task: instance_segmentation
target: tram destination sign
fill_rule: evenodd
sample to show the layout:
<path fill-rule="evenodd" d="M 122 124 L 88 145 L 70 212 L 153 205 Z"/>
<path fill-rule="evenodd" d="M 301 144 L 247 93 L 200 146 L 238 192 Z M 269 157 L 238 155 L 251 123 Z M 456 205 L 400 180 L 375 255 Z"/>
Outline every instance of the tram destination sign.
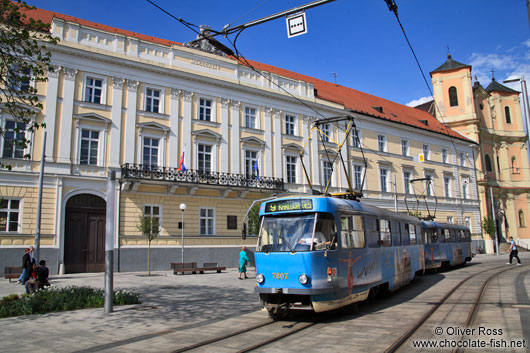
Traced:
<path fill-rule="evenodd" d="M 302 199 L 298 199 L 294 200 L 286 200 L 270 202 L 266 204 L 265 212 L 280 212 L 286 211 L 309 210 L 313 210 L 313 205 L 312 200 Z"/>

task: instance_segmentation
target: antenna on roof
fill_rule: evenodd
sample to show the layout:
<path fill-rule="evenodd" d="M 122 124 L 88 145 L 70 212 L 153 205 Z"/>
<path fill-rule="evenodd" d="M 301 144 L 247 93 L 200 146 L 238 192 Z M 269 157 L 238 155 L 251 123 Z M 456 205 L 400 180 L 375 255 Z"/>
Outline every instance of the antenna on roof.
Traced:
<path fill-rule="evenodd" d="M 337 84 L 337 76 L 339 75 L 334 72 L 333 72 L 331 73 L 334 78 L 334 83 Z"/>

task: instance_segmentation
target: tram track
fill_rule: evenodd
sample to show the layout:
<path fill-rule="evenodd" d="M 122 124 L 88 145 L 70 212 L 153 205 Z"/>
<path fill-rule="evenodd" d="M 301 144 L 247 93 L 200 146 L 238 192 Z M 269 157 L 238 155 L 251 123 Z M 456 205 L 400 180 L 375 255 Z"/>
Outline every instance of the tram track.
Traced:
<path fill-rule="evenodd" d="M 242 337 L 247 334 L 252 333 L 258 338 L 263 329 L 267 330 L 267 339 L 262 340 L 250 345 L 246 345 L 235 350 L 235 352 L 240 353 L 248 352 L 262 347 L 283 338 L 308 328 L 317 324 L 318 322 L 288 321 L 279 321 L 269 320 L 240 330 L 233 331 L 229 333 L 180 348 L 172 351 L 174 353 L 186 352 L 198 349 L 208 349 L 208 347 L 225 340 L 232 339 L 237 339 L 239 335 Z M 270 336 L 270 332 L 271 326 L 281 326 L 280 333 Z"/>
<path fill-rule="evenodd" d="M 508 268 L 504 265 L 486 269 L 470 275 L 462 280 L 448 292 L 436 303 L 401 336 L 390 345 L 385 351 L 385 353 L 391 353 L 396 351 L 404 345 L 426 322 L 442 305 L 447 303 L 448 299 L 463 285 L 472 279 L 489 271 L 497 270 L 501 268 L 505 268 L 504 270 L 495 272 L 484 281 L 472 304 L 472 306 L 468 314 L 465 326 L 466 328 L 472 325 L 482 298 L 489 282 L 498 275 L 516 267 L 514 266 Z M 452 353 L 461 352 L 463 351 L 454 349 Z"/>

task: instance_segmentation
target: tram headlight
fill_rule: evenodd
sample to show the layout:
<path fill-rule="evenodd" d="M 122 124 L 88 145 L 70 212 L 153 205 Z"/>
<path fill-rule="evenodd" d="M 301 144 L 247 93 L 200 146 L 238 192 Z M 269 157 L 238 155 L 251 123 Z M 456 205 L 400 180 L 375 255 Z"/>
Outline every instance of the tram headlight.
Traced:
<path fill-rule="evenodd" d="M 265 278 L 263 274 L 260 273 L 256 275 L 256 281 L 260 284 L 262 284 L 264 282 Z"/>
<path fill-rule="evenodd" d="M 304 285 L 308 283 L 309 281 L 309 279 L 307 275 L 305 274 L 301 274 L 299 277 L 299 282 Z"/>

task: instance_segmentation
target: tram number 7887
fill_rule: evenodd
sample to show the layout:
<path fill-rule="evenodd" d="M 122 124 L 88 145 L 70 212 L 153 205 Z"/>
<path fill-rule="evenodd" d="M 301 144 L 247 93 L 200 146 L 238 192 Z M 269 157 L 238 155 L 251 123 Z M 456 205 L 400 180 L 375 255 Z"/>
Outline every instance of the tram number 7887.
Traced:
<path fill-rule="evenodd" d="M 288 275 L 288 273 L 273 273 L 275 272 L 272 273 L 273 279 L 287 279 Z"/>

